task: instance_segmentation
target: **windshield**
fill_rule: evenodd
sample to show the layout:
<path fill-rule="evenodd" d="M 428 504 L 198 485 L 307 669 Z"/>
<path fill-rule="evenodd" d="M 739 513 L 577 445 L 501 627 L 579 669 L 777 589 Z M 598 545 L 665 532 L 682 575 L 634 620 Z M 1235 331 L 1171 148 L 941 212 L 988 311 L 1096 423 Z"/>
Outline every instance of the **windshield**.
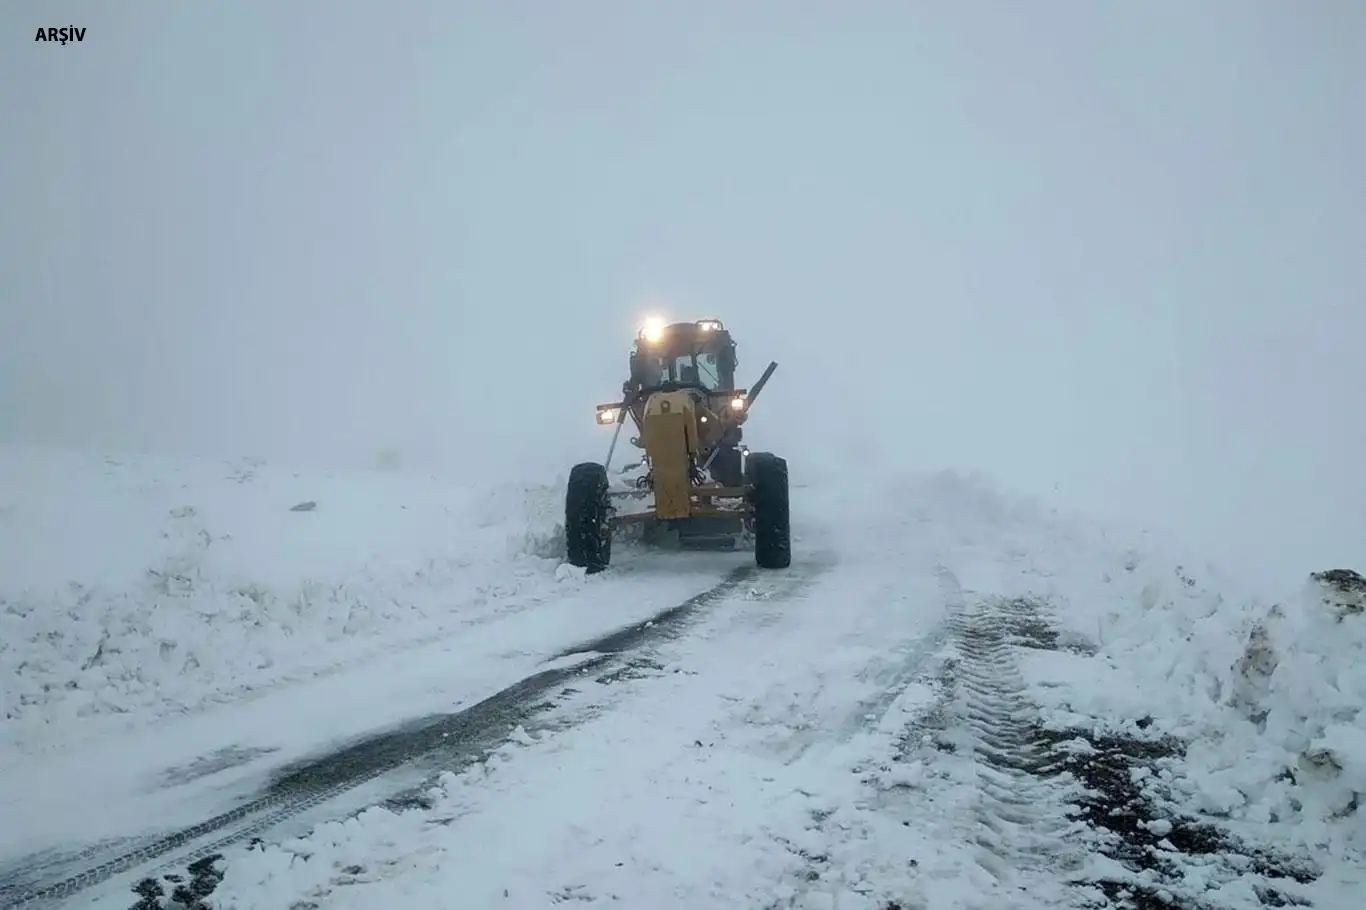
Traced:
<path fill-rule="evenodd" d="M 682 385 L 693 385 L 700 386 L 708 391 L 718 391 L 721 387 L 720 371 L 715 354 L 711 352 L 701 352 L 695 355 L 689 354 L 673 358 L 672 380 Z"/>
<path fill-rule="evenodd" d="M 657 387 L 666 383 L 684 387 L 697 387 L 709 392 L 724 391 L 724 386 L 719 359 L 715 351 L 702 351 L 695 353 L 686 353 L 663 357 L 645 355 L 637 359 L 638 378 L 644 388 Z"/>

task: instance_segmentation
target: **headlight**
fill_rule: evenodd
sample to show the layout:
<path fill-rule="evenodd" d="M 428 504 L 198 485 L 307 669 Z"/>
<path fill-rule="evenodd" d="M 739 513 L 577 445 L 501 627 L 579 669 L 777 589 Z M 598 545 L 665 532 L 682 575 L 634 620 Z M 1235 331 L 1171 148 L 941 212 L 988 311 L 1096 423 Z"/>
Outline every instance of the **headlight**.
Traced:
<path fill-rule="evenodd" d="M 660 317 L 650 317 L 645 320 L 640 329 L 639 334 L 648 344 L 654 344 L 659 342 L 667 325 L 666 321 Z"/>
<path fill-rule="evenodd" d="M 736 397 L 731 400 L 730 405 L 731 408 L 736 411 L 743 410 L 745 406 L 745 399 L 742 397 Z"/>
<path fill-rule="evenodd" d="M 597 424 L 601 425 L 611 425 L 616 423 L 620 409 L 615 408 L 599 409 L 596 415 Z"/>

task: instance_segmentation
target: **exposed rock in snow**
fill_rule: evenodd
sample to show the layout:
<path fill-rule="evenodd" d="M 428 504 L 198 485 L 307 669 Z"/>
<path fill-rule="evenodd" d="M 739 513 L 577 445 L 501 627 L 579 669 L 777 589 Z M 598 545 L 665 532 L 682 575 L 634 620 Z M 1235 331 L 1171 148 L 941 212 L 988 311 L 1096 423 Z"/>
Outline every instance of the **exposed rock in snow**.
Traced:
<path fill-rule="evenodd" d="M 1332 613 L 1340 620 L 1352 615 L 1359 615 L 1366 611 L 1366 578 L 1356 571 L 1348 569 L 1335 569 L 1313 574 L 1310 579 L 1322 588 L 1321 602 L 1330 607 Z"/>

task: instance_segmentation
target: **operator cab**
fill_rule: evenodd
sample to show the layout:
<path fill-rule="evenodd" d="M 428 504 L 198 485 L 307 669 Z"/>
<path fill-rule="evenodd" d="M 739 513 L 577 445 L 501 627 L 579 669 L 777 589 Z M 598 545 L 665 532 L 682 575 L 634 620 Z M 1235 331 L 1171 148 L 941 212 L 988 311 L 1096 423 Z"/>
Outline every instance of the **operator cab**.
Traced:
<path fill-rule="evenodd" d="M 640 331 L 630 358 L 631 377 L 626 387 L 640 392 L 697 389 L 708 395 L 726 394 L 735 390 L 734 377 L 738 362 L 735 352 L 735 342 L 719 320 L 708 319 L 695 322 L 682 322 L 669 325 L 648 325 Z"/>

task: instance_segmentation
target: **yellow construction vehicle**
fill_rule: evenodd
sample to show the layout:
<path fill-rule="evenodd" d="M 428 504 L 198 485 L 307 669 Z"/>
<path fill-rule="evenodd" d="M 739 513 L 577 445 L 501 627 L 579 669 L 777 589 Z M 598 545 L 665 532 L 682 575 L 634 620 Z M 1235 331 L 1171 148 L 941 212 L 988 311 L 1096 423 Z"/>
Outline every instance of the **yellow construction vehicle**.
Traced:
<path fill-rule="evenodd" d="M 743 540 L 752 540 L 757 566 L 770 569 L 789 568 L 791 558 L 787 461 L 768 452 L 751 453 L 741 442 L 751 407 L 778 365 L 772 361 L 756 383 L 748 389 L 735 387 L 736 344 L 721 320 L 705 319 L 691 322 L 648 321 L 637 336 L 630 360 L 630 378 L 624 383 L 622 400 L 597 406 L 597 424 L 615 427 L 605 462 L 578 463 L 571 471 L 566 492 L 565 531 L 568 563 L 596 574 L 609 566 L 614 532 L 626 525 L 637 525 L 645 542 L 671 542 L 688 549 L 733 549 Z M 621 489 L 612 489 L 608 470 L 622 429 L 628 417 L 639 432 L 629 441 L 643 452 L 640 462 L 628 469 L 640 472 Z"/>

